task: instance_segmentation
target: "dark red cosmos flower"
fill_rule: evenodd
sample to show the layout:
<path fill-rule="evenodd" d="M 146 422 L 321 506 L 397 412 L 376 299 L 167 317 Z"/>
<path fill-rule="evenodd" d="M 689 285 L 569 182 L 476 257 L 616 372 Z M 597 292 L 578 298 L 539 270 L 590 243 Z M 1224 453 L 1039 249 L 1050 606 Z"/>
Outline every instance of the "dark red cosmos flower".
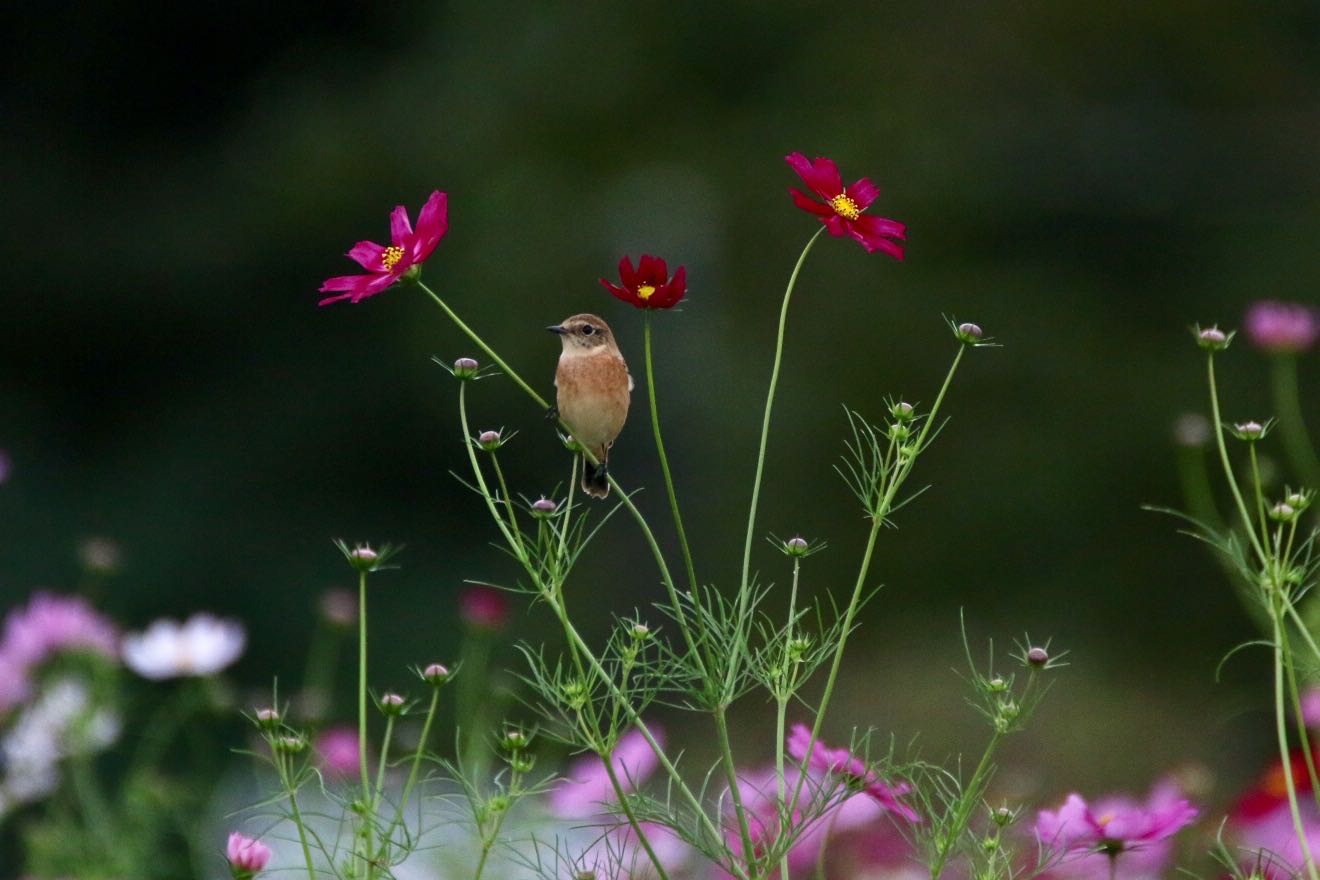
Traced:
<path fill-rule="evenodd" d="M 345 299 L 355 303 L 385 290 L 427 259 L 447 230 L 447 194 L 434 190 L 419 213 L 417 227 L 414 232 L 405 206 L 396 206 L 390 215 L 391 245 L 385 246 L 369 241 L 359 241 L 346 254 L 370 273 L 329 278 L 320 287 L 321 293 L 346 291 L 342 294 L 322 299 L 318 304 L 322 306 Z"/>
<path fill-rule="evenodd" d="M 869 252 L 882 251 L 901 261 L 904 257 L 903 246 L 895 241 L 905 240 L 905 225 L 896 221 L 864 213 L 879 194 L 879 188 L 865 177 L 845 188 L 836 164 L 828 158 L 820 157 L 810 161 L 800 153 L 792 153 L 784 158 L 814 193 L 824 200 L 824 205 L 810 198 L 795 188 L 788 189 L 795 204 L 801 209 L 817 216 L 834 237 L 850 235 Z"/>
<path fill-rule="evenodd" d="M 672 307 L 682 300 L 686 292 L 685 266 L 678 267 L 672 278 L 669 277 L 666 262 L 660 258 L 645 254 L 640 257 L 638 270 L 634 271 L 632 263 L 626 255 L 619 263 L 619 274 L 623 286 L 615 285 L 603 278 L 599 281 L 615 297 L 643 309 L 666 309 Z"/>

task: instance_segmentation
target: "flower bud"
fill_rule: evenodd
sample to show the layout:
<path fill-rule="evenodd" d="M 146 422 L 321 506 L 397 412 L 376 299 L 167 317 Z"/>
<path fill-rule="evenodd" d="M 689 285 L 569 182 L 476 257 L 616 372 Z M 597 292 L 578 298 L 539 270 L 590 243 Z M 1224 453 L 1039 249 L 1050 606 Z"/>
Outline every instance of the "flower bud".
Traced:
<path fill-rule="evenodd" d="M 631 628 L 630 633 L 633 639 L 639 642 L 647 640 L 651 637 L 651 630 L 645 623 L 637 622 Z"/>
<path fill-rule="evenodd" d="M 579 680 L 572 680 L 564 683 L 561 690 L 563 700 L 568 707 L 576 711 L 581 709 L 587 704 L 588 690 L 585 684 Z"/>
<path fill-rule="evenodd" d="M 806 635 L 795 637 L 789 640 L 787 648 L 787 653 L 790 660 L 794 662 L 801 662 L 811 647 L 811 639 Z"/>
<path fill-rule="evenodd" d="M 360 572 L 372 572 L 380 560 L 380 554 L 368 545 L 360 544 L 349 551 L 347 555 L 351 565 Z"/>
<path fill-rule="evenodd" d="M 799 557 L 804 556 L 808 553 L 809 547 L 809 543 L 803 538 L 798 535 L 784 542 L 784 552 L 791 557 Z"/>
<path fill-rule="evenodd" d="M 582 451 L 581 445 L 570 435 L 560 433 L 558 436 L 566 451 L 573 453 L 577 453 Z"/>
<path fill-rule="evenodd" d="M 278 751 L 290 754 L 297 754 L 306 750 L 308 744 L 306 739 L 300 735 L 292 734 L 275 738 L 273 744 L 274 748 Z"/>
<path fill-rule="evenodd" d="M 424 668 L 421 673 L 421 678 L 427 683 L 435 687 L 441 686 L 448 682 L 452 676 L 450 670 L 444 665 L 440 663 L 431 663 Z"/>
<path fill-rule="evenodd" d="M 537 501 L 533 502 L 530 506 L 532 515 L 537 518 L 548 518 L 554 515 L 558 508 L 558 503 L 542 495 Z"/>
<path fill-rule="evenodd" d="M 1269 518 L 1276 522 L 1290 522 L 1296 519 L 1297 512 L 1291 505 L 1281 502 L 1272 506 L 1269 512 Z"/>
<path fill-rule="evenodd" d="M 511 800 L 506 794 L 495 794 L 489 798 L 486 804 L 487 811 L 492 814 L 497 814 L 506 811 L 511 805 Z"/>
<path fill-rule="evenodd" d="M 988 689 L 993 693 L 1002 693 L 1008 690 L 1008 686 L 1005 680 L 1001 677 L 995 676 L 987 682 Z"/>
<path fill-rule="evenodd" d="M 276 729 L 280 726 L 282 719 L 281 714 L 274 708 L 266 707 L 257 710 L 255 713 L 255 719 L 258 726 L 267 730 L 272 730 Z"/>
<path fill-rule="evenodd" d="M 1213 352 L 1227 349 L 1233 337 L 1233 333 L 1227 333 L 1216 326 L 1203 329 L 1196 325 L 1192 331 L 1199 347 L 1204 350 Z"/>
<path fill-rule="evenodd" d="M 908 440 L 910 436 L 910 430 L 907 424 L 900 422 L 896 422 L 889 425 L 888 434 L 889 439 L 898 443 L 902 443 Z"/>
<path fill-rule="evenodd" d="M 479 364 L 475 359 L 468 357 L 462 357 L 453 362 L 452 372 L 455 377 L 461 380 L 469 380 L 475 378 L 479 368 Z"/>
<path fill-rule="evenodd" d="M 1313 494 L 1310 492 L 1302 492 L 1290 492 L 1286 497 L 1284 502 L 1299 513 L 1309 507 L 1313 499 Z"/>
<path fill-rule="evenodd" d="M 530 738 L 527 733 L 518 728 L 508 728 L 504 733 L 501 743 L 503 749 L 510 752 L 517 752 L 526 748 L 530 742 Z"/>
<path fill-rule="evenodd" d="M 1002 805 L 991 812 L 991 818 L 995 825 L 1001 828 L 1005 827 L 1013 823 L 1017 817 L 1017 813 Z"/>
<path fill-rule="evenodd" d="M 271 849 L 264 844 L 239 832 L 232 832 L 227 839 L 226 858 L 230 867 L 231 875 L 238 880 L 249 880 L 265 869 L 272 855 Z"/>
<path fill-rule="evenodd" d="M 1257 422 L 1253 421 L 1248 421 L 1243 423 L 1238 423 L 1233 426 L 1232 431 L 1237 438 L 1248 441 L 1253 441 L 1258 440 L 1264 437 L 1266 430 L 1264 426 Z"/>
<path fill-rule="evenodd" d="M 915 409 L 911 403 L 900 401 L 891 405 L 890 410 L 891 415 L 896 419 L 903 422 L 907 422 L 912 421 L 915 417 Z"/>
<path fill-rule="evenodd" d="M 519 751 L 509 755 L 507 761 L 511 769 L 515 772 L 523 774 L 530 773 L 535 765 L 535 756 L 524 751 Z"/>
<path fill-rule="evenodd" d="M 966 344 L 972 344 L 980 341 L 983 337 L 983 331 L 977 324 L 969 322 L 965 322 L 958 325 L 955 330 L 955 335 L 958 340 Z"/>
<path fill-rule="evenodd" d="M 1030 647 L 1026 654 L 1026 659 L 1028 664 L 1032 667 L 1038 669 L 1045 667 L 1049 660 L 1049 655 L 1046 649 L 1038 646 Z"/>
<path fill-rule="evenodd" d="M 406 702 L 404 697 L 396 693 L 388 692 L 381 696 L 377 702 L 379 710 L 386 716 L 398 716 L 404 714 L 406 710 Z"/>
<path fill-rule="evenodd" d="M 504 441 L 499 430 L 485 430 L 480 433 L 477 439 L 478 445 L 484 450 L 490 452 L 496 451 L 503 445 Z"/>

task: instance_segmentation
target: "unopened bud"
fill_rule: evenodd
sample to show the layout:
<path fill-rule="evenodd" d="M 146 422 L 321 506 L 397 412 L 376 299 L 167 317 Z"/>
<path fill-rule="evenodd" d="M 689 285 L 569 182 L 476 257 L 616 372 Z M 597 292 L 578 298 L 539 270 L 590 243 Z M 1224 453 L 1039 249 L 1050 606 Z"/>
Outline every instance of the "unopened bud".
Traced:
<path fill-rule="evenodd" d="M 991 816 L 992 820 L 998 827 L 1003 828 L 1013 823 L 1017 817 L 1017 813 L 1002 805 L 991 812 Z"/>
<path fill-rule="evenodd" d="M 1308 492 L 1291 492 L 1285 499 L 1285 503 L 1299 513 L 1309 507 L 1313 499 L 1312 493 Z"/>
<path fill-rule="evenodd" d="M 360 572 L 369 572 L 374 570 L 380 559 L 380 554 L 368 545 L 359 545 L 348 552 L 348 558 L 352 566 Z"/>
<path fill-rule="evenodd" d="M 1030 648 L 1026 654 L 1027 663 L 1034 668 L 1042 668 L 1049 662 L 1049 655 L 1046 649 L 1042 647 L 1036 646 Z"/>
<path fill-rule="evenodd" d="M 404 714 L 405 710 L 405 698 L 397 693 L 387 692 L 380 697 L 378 701 L 378 706 L 383 715 L 390 716 L 396 716 Z"/>
<path fill-rule="evenodd" d="M 478 372 L 479 366 L 478 362 L 474 359 L 469 357 L 462 357 L 453 362 L 452 372 L 455 377 L 461 380 L 468 380 L 474 378 Z"/>
<path fill-rule="evenodd" d="M 438 687 L 448 682 L 451 677 L 451 672 L 445 665 L 438 663 L 431 663 L 422 670 L 421 677 L 425 682 L 433 686 Z"/>
<path fill-rule="evenodd" d="M 1254 421 L 1248 421 L 1243 423 L 1238 423 L 1234 425 L 1232 430 L 1235 436 L 1242 440 L 1253 441 L 1261 439 L 1265 433 L 1265 427 L 1259 423 Z"/>
<path fill-rule="evenodd" d="M 895 422 L 889 426 L 888 437 L 895 442 L 901 443 L 910 438 L 910 430 L 906 423 L 900 422 Z"/>
<path fill-rule="evenodd" d="M 282 720 L 280 713 L 274 708 L 267 707 L 256 710 L 255 718 L 258 725 L 264 729 L 271 730 L 278 728 Z"/>
<path fill-rule="evenodd" d="M 565 683 L 562 687 L 562 693 L 565 703 L 572 709 L 576 711 L 585 706 L 588 694 L 587 686 L 579 680 L 573 680 Z"/>
<path fill-rule="evenodd" d="M 645 641 L 651 637 L 651 630 L 646 624 L 638 622 L 631 627 L 630 633 L 633 639 L 637 641 Z"/>
<path fill-rule="evenodd" d="M 1278 503 L 1273 506 L 1269 512 L 1270 519 L 1276 522 L 1289 522 L 1295 519 L 1297 515 L 1297 511 L 1290 505 L 1286 503 Z"/>
<path fill-rule="evenodd" d="M 275 738 L 273 745 L 279 751 L 291 754 L 295 754 L 300 753 L 306 750 L 308 744 L 305 738 L 299 735 L 288 735 Z"/>
<path fill-rule="evenodd" d="M 541 495 L 541 497 L 530 505 L 533 516 L 540 518 L 547 518 L 554 515 L 558 507 L 558 503 Z"/>
<path fill-rule="evenodd" d="M 784 546 L 784 550 L 789 556 L 798 557 L 806 555 L 809 549 L 809 543 L 803 538 L 798 535 L 785 541 Z"/>
<path fill-rule="evenodd" d="M 493 451 L 497 450 L 502 446 L 504 441 L 499 430 L 485 430 L 480 433 L 477 439 L 478 444 L 484 451 Z"/>
<path fill-rule="evenodd" d="M 526 733 L 520 729 L 512 728 L 505 731 L 501 743 L 502 747 L 507 751 L 512 752 L 517 752 L 523 750 L 528 746 L 530 739 Z"/>
<path fill-rule="evenodd" d="M 1227 349 L 1231 341 L 1233 333 L 1226 333 L 1215 326 L 1203 329 L 1198 326 L 1193 328 L 1193 333 L 1200 348 L 1207 351 L 1221 351 Z"/>
<path fill-rule="evenodd" d="M 890 410 L 891 415 L 897 420 L 905 422 L 915 419 L 915 409 L 911 403 L 900 401 L 891 405 Z"/>
<path fill-rule="evenodd" d="M 987 683 L 988 689 L 993 693 L 1002 693 L 1008 690 L 1008 686 L 1005 680 L 1001 677 L 996 676 L 990 679 Z"/>
<path fill-rule="evenodd" d="M 983 331 L 977 324 L 969 322 L 960 323 L 956 328 L 955 333 L 956 338 L 963 343 L 970 344 L 977 342 L 983 338 Z"/>
<path fill-rule="evenodd" d="M 530 773 L 535 765 L 535 756 L 525 751 L 519 751 L 509 755 L 507 761 L 511 769 L 516 772 L 523 774 Z"/>

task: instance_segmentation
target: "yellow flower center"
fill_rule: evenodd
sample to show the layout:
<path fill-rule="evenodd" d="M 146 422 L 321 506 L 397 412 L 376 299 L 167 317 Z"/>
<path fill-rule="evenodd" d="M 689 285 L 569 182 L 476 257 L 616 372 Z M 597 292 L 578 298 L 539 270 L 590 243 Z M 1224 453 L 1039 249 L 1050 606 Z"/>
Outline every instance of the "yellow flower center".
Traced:
<path fill-rule="evenodd" d="M 648 284 L 643 284 L 637 288 L 637 296 L 644 301 L 648 300 L 656 291 L 656 287 Z"/>
<path fill-rule="evenodd" d="M 385 271 L 391 271 L 402 258 L 404 254 L 403 248 L 399 246 L 390 246 L 385 248 L 381 256 L 381 260 L 382 266 Z"/>
<path fill-rule="evenodd" d="M 860 217 L 861 211 L 856 202 L 848 196 L 845 192 L 838 195 L 829 200 L 829 204 L 837 214 L 849 220 L 856 220 Z"/>
<path fill-rule="evenodd" d="M 1103 828 L 1113 821 L 1115 817 L 1114 813 L 1109 813 L 1102 816 L 1097 819 L 1097 824 Z"/>

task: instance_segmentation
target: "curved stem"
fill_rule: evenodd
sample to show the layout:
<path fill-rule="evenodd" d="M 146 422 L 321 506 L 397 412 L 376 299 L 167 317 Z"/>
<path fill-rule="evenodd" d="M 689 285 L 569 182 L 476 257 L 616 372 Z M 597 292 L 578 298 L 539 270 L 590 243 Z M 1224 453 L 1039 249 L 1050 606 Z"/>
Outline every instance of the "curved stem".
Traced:
<path fill-rule="evenodd" d="M 411 767 L 393 818 L 381 840 L 380 852 L 382 856 L 391 842 L 395 830 L 402 825 L 404 812 L 417 779 L 422 758 L 429 738 L 429 734 L 437 711 L 440 691 L 440 687 L 433 685 L 432 696 L 423 725 L 416 751 L 413 756 Z"/>
<path fill-rule="evenodd" d="M 690 593 L 696 597 L 697 581 L 692 556 L 677 499 L 669 463 L 662 438 L 657 402 L 656 389 L 653 373 L 651 314 L 647 310 L 644 317 L 644 355 L 649 404 L 654 439 L 666 487 L 668 498 L 688 577 Z"/>
<path fill-rule="evenodd" d="M 822 226 L 806 243 L 792 271 L 782 300 L 777 332 L 775 352 L 764 411 L 745 539 L 738 598 L 738 616 L 745 614 L 750 590 L 750 559 L 763 476 L 770 423 L 781 367 L 789 306 L 798 276 L 808 254 L 825 230 Z M 735 645 L 730 662 L 725 684 L 726 691 L 732 687 L 741 654 Z"/>
<path fill-rule="evenodd" d="M 1309 880 L 1320 880 L 1301 816 L 1297 798 L 1286 734 L 1287 726 L 1285 712 L 1284 668 L 1282 623 L 1277 596 L 1270 597 L 1274 630 L 1274 643 L 1275 722 L 1281 763 L 1291 816 Z"/>
<path fill-rule="evenodd" d="M 1267 565 L 1269 558 L 1258 537 L 1250 514 L 1234 475 L 1228 455 L 1224 438 L 1224 430 L 1220 410 L 1214 366 L 1214 352 L 1209 352 L 1207 356 L 1207 371 L 1214 433 L 1225 478 L 1229 486 L 1250 541 L 1262 565 Z"/>

